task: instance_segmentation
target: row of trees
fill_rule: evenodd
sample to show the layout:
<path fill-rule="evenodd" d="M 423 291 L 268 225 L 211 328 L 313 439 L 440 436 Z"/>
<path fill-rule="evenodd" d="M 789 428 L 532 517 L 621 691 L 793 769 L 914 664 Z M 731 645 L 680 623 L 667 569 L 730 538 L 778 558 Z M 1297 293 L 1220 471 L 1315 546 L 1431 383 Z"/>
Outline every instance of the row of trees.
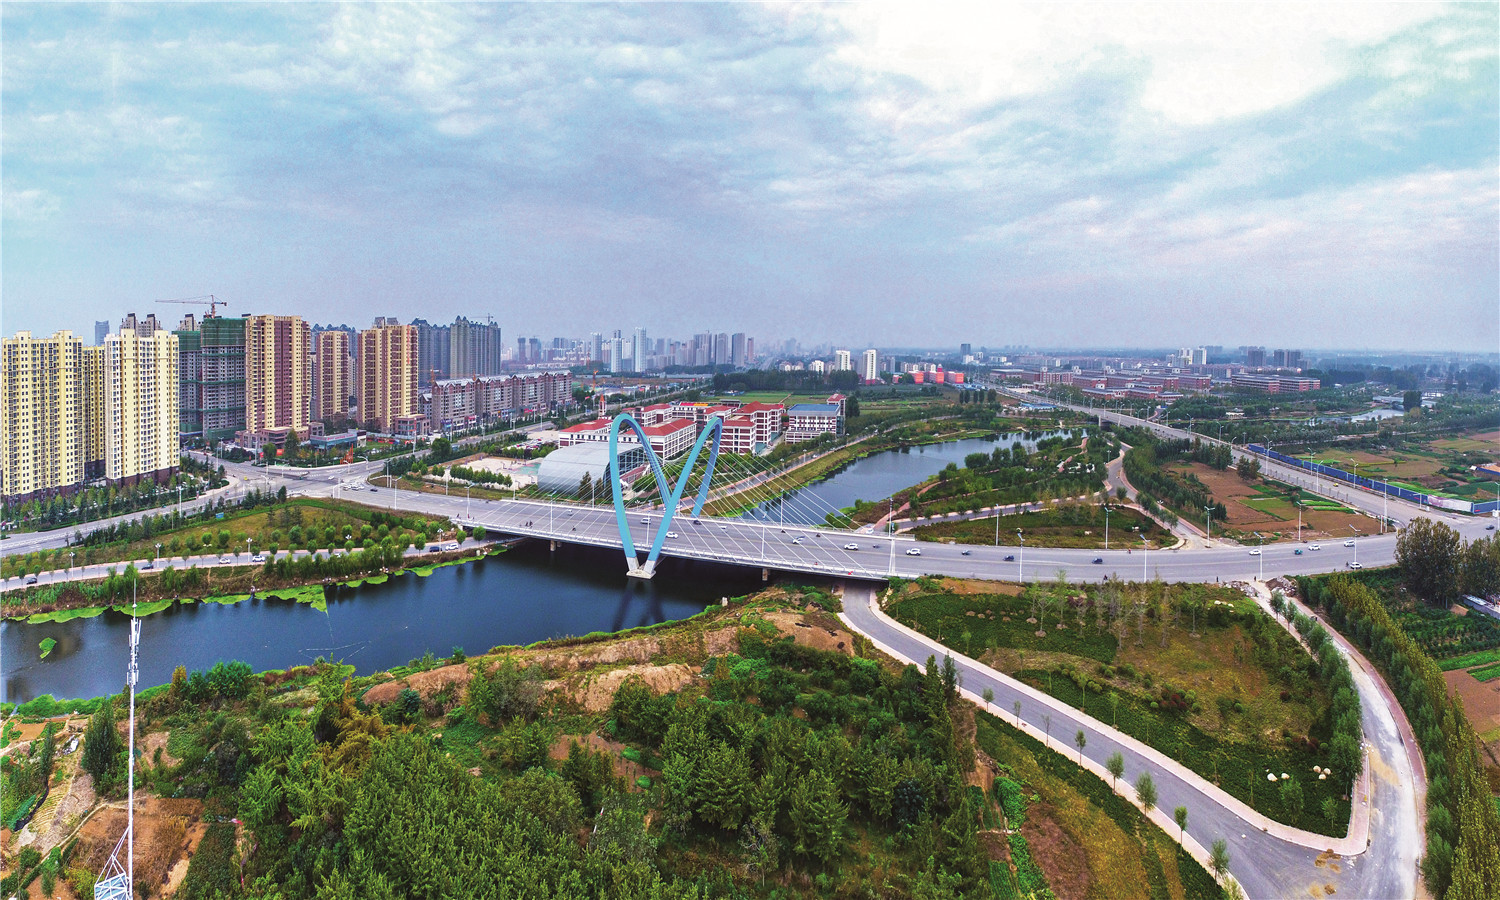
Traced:
<path fill-rule="evenodd" d="M 1221 450 L 1210 446 L 1206 447 L 1199 441 L 1178 440 L 1162 441 L 1139 429 L 1130 429 L 1124 437 L 1124 441 L 1133 445 L 1124 457 L 1124 471 L 1131 483 L 1138 491 L 1175 510 L 1179 513 L 1196 519 L 1207 507 L 1211 507 L 1215 518 L 1223 522 L 1227 517 L 1227 508 L 1213 498 L 1205 485 L 1193 475 L 1178 477 L 1166 471 L 1163 464 L 1185 457 L 1191 458 L 1196 454 L 1215 459 L 1208 464 L 1216 465 Z"/>
<path fill-rule="evenodd" d="M 1500 593 L 1500 534 L 1465 542 L 1457 531 L 1444 523 L 1423 516 L 1411 520 L 1397 535 L 1396 560 L 1408 589 L 1428 603 L 1442 607 L 1450 605 L 1462 593 L 1485 598 Z"/>
<path fill-rule="evenodd" d="M 1291 623 L 1304 640 L 1316 659 L 1318 676 L 1330 695 L 1329 717 L 1333 724 L 1328 750 L 1334 781 L 1340 793 L 1349 795 L 1363 767 L 1361 715 L 1358 695 L 1347 660 L 1337 649 L 1321 624 L 1298 612 L 1279 590 L 1272 595 L 1271 606 L 1277 614 Z"/>
<path fill-rule="evenodd" d="M 1440 668 L 1392 618 L 1377 596 L 1366 586 L 1344 576 L 1299 579 L 1299 591 L 1308 602 L 1324 609 L 1330 624 L 1355 640 L 1381 669 L 1407 715 L 1424 756 L 1428 781 L 1427 804 L 1427 845 L 1422 867 L 1428 889 L 1444 900 L 1479 900 L 1493 896 L 1494 885 L 1500 884 L 1500 822 L 1479 755 L 1478 739 L 1465 715 L 1461 699 L 1449 692 Z"/>

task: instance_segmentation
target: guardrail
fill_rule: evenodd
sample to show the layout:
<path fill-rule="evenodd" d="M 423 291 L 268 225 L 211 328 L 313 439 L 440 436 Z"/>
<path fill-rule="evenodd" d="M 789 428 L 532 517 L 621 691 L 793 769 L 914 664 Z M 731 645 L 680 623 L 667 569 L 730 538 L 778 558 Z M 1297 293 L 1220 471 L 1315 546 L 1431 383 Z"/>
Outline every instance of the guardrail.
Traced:
<path fill-rule="evenodd" d="M 1470 514 L 1490 513 L 1500 508 L 1500 501 L 1487 501 L 1479 503 L 1446 497 L 1440 497 L 1363 476 L 1357 476 L 1337 468 L 1288 456 L 1258 444 L 1248 444 L 1245 449 L 1251 453 L 1322 476 L 1329 479 L 1422 505 Z"/>

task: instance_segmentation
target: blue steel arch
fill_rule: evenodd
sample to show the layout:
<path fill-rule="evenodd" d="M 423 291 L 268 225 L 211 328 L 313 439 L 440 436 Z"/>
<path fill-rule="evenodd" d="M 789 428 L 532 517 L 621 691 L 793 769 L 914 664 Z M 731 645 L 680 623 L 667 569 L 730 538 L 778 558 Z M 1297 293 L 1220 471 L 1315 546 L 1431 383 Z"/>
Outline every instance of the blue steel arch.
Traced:
<path fill-rule="evenodd" d="M 611 475 L 612 494 L 622 546 L 630 571 L 644 570 L 649 575 L 653 570 L 697 459 L 709 437 L 713 438 L 705 473 L 693 507 L 693 516 L 699 515 L 708 495 L 720 448 L 723 423 L 722 417 L 712 416 L 690 450 L 676 484 L 671 485 L 640 424 L 629 414 L 621 413 L 612 421 L 609 437 L 609 471 Z M 659 490 L 664 498 L 664 514 L 651 545 L 645 564 L 641 564 L 630 531 L 622 494 L 622 475 L 619 470 L 618 434 L 621 426 L 629 426 L 639 440 L 652 467 Z"/>

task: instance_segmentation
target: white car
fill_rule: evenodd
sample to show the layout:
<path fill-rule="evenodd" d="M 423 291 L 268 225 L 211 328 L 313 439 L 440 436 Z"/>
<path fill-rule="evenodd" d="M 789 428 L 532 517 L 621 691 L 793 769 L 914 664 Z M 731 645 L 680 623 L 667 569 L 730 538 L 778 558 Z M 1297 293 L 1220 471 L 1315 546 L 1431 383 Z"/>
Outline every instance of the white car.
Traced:
<path fill-rule="evenodd" d="M 1253 549 L 1249 550 L 1249 555 L 1253 556 L 1257 556 L 1261 555 L 1261 550 L 1257 548 L 1258 549 Z"/>
<path fill-rule="evenodd" d="M 1350 539 L 1343 542 L 1343 546 L 1348 547 L 1355 547 L 1355 540 Z"/>
<path fill-rule="evenodd" d="M 219 563 L 222 565 L 227 565 L 232 563 L 233 561 L 232 557 L 225 555 L 227 556 L 221 556 Z"/>
<path fill-rule="evenodd" d="M 803 541 L 800 536 L 792 539 L 791 543 L 797 544 L 801 544 Z"/>
<path fill-rule="evenodd" d="M 849 543 L 845 544 L 843 549 L 848 550 L 858 550 L 860 546 L 856 543 Z"/>
<path fill-rule="evenodd" d="M 921 552 L 919 548 L 910 548 L 905 551 L 906 555 L 911 556 L 920 556 Z"/>
<path fill-rule="evenodd" d="M 264 563 L 266 558 L 264 553 L 256 553 L 252 558 L 252 562 L 256 564 Z"/>
<path fill-rule="evenodd" d="M 1308 546 L 1309 551 L 1317 551 L 1321 549 L 1320 544 L 1314 543 Z"/>
<path fill-rule="evenodd" d="M 667 538 L 674 539 L 678 537 L 678 533 L 674 531 L 669 531 L 665 534 Z"/>
<path fill-rule="evenodd" d="M 1357 561 L 1351 561 L 1347 564 L 1350 569 L 1362 569 L 1362 564 Z"/>

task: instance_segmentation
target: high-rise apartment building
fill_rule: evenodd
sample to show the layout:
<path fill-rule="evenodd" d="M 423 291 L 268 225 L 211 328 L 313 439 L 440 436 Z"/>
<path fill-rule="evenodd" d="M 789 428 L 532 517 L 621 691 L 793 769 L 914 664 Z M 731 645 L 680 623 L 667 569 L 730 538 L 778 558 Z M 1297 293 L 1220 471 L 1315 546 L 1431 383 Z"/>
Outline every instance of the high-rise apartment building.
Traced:
<path fill-rule="evenodd" d="M 327 330 L 316 333 L 314 341 L 315 349 L 314 364 L 312 420 L 326 422 L 346 418 L 349 411 L 349 398 L 353 392 L 349 335 L 342 330 Z M 420 362 L 420 327 L 407 326 L 417 330 L 419 346 L 418 357 Z"/>
<path fill-rule="evenodd" d="M 419 415 L 417 328 L 411 325 L 377 324 L 376 327 L 359 332 L 358 372 L 355 383 L 360 421 L 380 432 L 395 434 L 400 419 Z"/>
<path fill-rule="evenodd" d="M 73 491 L 89 478 L 98 476 L 103 454 L 103 396 L 100 361 L 104 350 L 84 344 L 66 329 L 46 338 L 36 338 L 24 331 L 0 343 L 0 495 L 14 502 Z"/>
<path fill-rule="evenodd" d="M 711 361 L 713 365 L 727 365 L 730 361 L 730 352 L 729 337 L 727 333 L 718 333 L 715 337 L 713 357 Z"/>
<path fill-rule="evenodd" d="M 879 361 L 878 352 L 874 349 L 868 349 L 862 354 L 861 377 L 864 381 L 876 381 L 879 377 Z"/>
<path fill-rule="evenodd" d="M 310 362 L 311 334 L 309 325 L 298 316 L 257 315 L 245 319 L 245 429 L 254 432 L 270 429 L 291 428 L 301 437 L 306 436 L 311 418 L 312 379 Z"/>
<path fill-rule="evenodd" d="M 190 313 L 185 316 L 175 331 L 178 341 L 179 440 L 184 446 L 202 440 L 201 394 L 201 335 L 195 316 Z"/>
<path fill-rule="evenodd" d="M 1264 347 L 1256 346 L 1245 347 L 1246 365 L 1252 368 L 1264 367 L 1266 361 L 1266 355 Z"/>
<path fill-rule="evenodd" d="M 472 321 L 460 315 L 449 328 L 450 342 L 449 376 L 455 378 L 499 373 L 502 367 L 503 349 L 501 328 L 496 325 Z"/>
<path fill-rule="evenodd" d="M 133 330 L 123 327 L 120 334 L 107 335 L 103 349 L 104 476 L 112 483 L 130 485 L 148 478 L 162 483 L 176 471 L 179 462 L 178 335 L 157 329 L 146 333 L 143 325 Z"/>
<path fill-rule="evenodd" d="M 847 350 L 840 349 L 834 351 L 834 371 L 849 371 L 853 369 L 852 364 L 851 353 Z"/>
<path fill-rule="evenodd" d="M 96 320 L 94 324 L 94 346 L 102 346 L 105 338 L 109 332 L 109 324 L 107 320 Z"/>
<path fill-rule="evenodd" d="M 242 317 L 216 317 L 205 318 L 199 325 L 200 338 L 198 399 L 203 441 L 210 443 L 233 438 L 236 433 L 246 428 L 246 319 Z"/>
<path fill-rule="evenodd" d="M 418 360 L 419 386 L 428 387 L 433 381 L 449 377 L 451 364 L 451 327 L 444 325 L 433 325 L 420 318 L 412 321 L 418 332 Z"/>
<path fill-rule="evenodd" d="M 648 360 L 651 355 L 651 346 L 645 327 L 637 327 L 634 336 L 634 344 L 632 356 L 633 362 L 633 371 L 638 372 L 645 372 L 648 367 Z"/>
<path fill-rule="evenodd" d="M 747 339 L 745 333 L 735 333 L 731 335 L 730 350 L 730 363 L 735 367 L 742 367 L 746 365 L 746 343 Z"/>

